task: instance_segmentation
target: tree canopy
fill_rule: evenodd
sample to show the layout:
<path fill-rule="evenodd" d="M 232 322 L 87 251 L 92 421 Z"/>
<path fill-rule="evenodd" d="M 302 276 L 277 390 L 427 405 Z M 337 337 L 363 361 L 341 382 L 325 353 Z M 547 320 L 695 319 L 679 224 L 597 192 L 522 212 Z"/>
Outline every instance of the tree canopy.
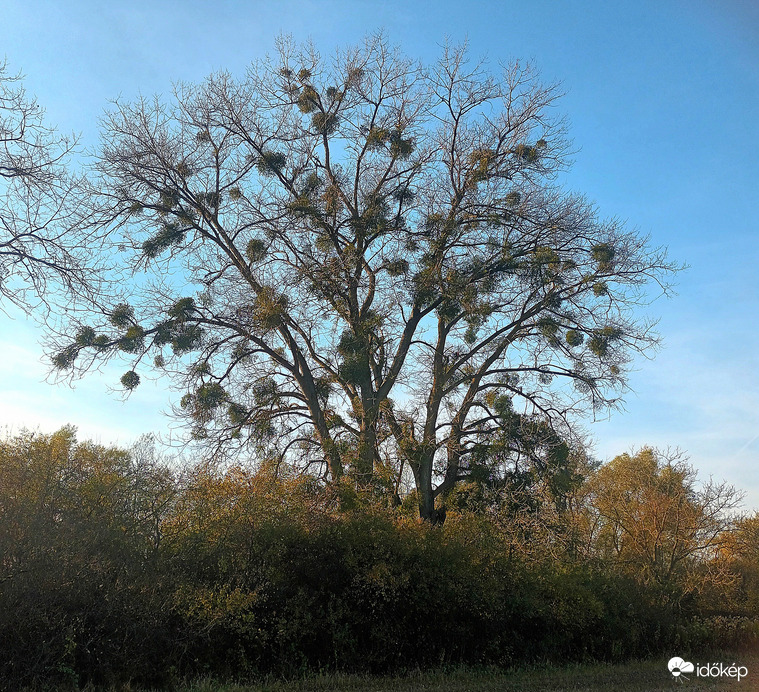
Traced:
<path fill-rule="evenodd" d="M 556 184 L 570 151 L 563 120 L 555 115 L 558 87 L 542 85 L 532 67 L 514 62 L 495 75 L 460 48 L 446 47 L 437 64 L 421 66 L 388 45 L 384 36 L 371 36 L 360 45 L 323 58 L 314 47 L 280 39 L 275 56 L 252 65 L 242 80 L 220 72 L 199 85 L 178 85 L 173 102 L 156 99 L 116 104 L 103 121 L 103 141 L 90 198 L 99 206 L 92 232 L 111 245 L 128 278 L 113 282 L 110 301 L 98 303 L 85 320 L 74 319 L 58 342 L 54 365 L 75 376 L 118 353 L 130 361 L 121 383 L 130 391 L 152 367 L 167 372 L 184 392 L 177 410 L 191 421 L 195 435 L 228 450 L 232 444 L 252 445 L 260 458 L 397 498 L 412 477 L 422 518 L 444 517 L 446 498 L 461 480 L 495 484 L 527 462 L 546 472 L 565 467 L 577 415 L 614 407 L 625 386 L 625 369 L 632 355 L 656 346 L 652 324 L 634 312 L 652 283 L 664 291 L 674 266 L 663 251 L 616 220 L 603 220 L 590 202 Z"/>
<path fill-rule="evenodd" d="M 677 583 L 679 588 L 684 590 L 703 580 L 703 574 L 697 574 L 717 553 L 729 538 L 729 532 L 735 520 L 734 511 L 743 498 L 743 494 L 725 483 L 718 483 L 712 480 L 697 484 L 695 469 L 678 453 L 665 453 L 649 448 L 644 448 L 634 455 L 624 453 L 596 471 L 589 484 L 589 499 L 591 522 L 599 555 L 626 568 L 643 580 L 670 587 Z"/>

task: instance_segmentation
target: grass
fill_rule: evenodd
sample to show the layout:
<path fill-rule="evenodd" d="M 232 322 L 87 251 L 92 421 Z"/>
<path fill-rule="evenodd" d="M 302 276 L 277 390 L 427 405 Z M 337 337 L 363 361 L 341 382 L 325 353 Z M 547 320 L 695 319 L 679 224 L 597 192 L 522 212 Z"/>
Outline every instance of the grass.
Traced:
<path fill-rule="evenodd" d="M 222 684 L 211 681 L 200 681 L 182 688 L 181 692 L 430 692 L 651 692 L 679 690 L 690 691 L 722 689 L 759 690 L 759 654 L 728 657 L 723 655 L 698 660 L 740 664 L 748 668 L 748 675 L 739 682 L 734 679 L 702 678 L 690 673 L 688 680 L 677 680 L 667 670 L 667 659 L 612 665 L 601 664 L 535 668 L 506 671 L 494 669 L 459 669 L 391 677 L 371 677 L 351 675 L 323 675 L 288 681 L 276 680 L 249 685 Z"/>

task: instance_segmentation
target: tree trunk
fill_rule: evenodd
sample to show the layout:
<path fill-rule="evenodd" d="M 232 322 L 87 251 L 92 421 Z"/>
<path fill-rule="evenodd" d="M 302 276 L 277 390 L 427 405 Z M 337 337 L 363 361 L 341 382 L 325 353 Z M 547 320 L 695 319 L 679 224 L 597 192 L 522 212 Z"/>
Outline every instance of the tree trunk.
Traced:
<path fill-rule="evenodd" d="M 373 475 L 376 441 L 376 428 L 374 422 L 365 418 L 362 422 L 358 444 L 356 467 L 356 478 L 361 486 L 370 485 Z"/>
<path fill-rule="evenodd" d="M 445 520 L 446 513 L 444 508 L 435 508 L 435 493 L 432 483 L 432 473 L 434 456 L 434 452 L 424 452 L 418 464 L 418 471 L 415 471 L 415 475 L 416 487 L 419 500 L 419 508 L 420 518 L 425 521 L 437 525 L 441 525 Z"/>

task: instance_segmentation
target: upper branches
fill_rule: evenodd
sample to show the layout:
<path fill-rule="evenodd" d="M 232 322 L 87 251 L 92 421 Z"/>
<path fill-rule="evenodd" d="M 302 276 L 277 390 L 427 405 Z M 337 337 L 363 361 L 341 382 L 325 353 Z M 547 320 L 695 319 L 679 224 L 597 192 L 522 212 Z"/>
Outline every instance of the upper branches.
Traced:
<path fill-rule="evenodd" d="M 96 276 L 86 270 L 96 251 L 82 224 L 86 215 L 82 205 L 83 181 L 66 172 L 65 166 L 74 148 L 75 140 L 60 135 L 44 123 L 42 108 L 24 92 L 20 76 L 9 75 L 6 64 L 0 66 L 0 297 L 27 310 L 52 305 L 60 300 L 69 304 L 75 296 L 92 295 Z"/>

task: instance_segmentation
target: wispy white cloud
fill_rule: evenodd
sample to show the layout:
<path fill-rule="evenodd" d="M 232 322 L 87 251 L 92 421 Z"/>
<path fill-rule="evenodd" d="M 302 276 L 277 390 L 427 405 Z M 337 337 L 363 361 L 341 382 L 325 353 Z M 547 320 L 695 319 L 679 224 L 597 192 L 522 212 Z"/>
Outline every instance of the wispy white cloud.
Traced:
<path fill-rule="evenodd" d="M 755 339 L 745 332 L 754 328 L 743 323 L 728 325 L 710 335 L 705 331 L 689 328 L 673 329 L 667 336 L 668 345 L 655 360 L 642 363 L 632 378 L 632 385 L 637 392 L 628 398 L 627 412 L 592 427 L 597 439 L 596 453 L 604 459 L 636 446 L 678 447 L 686 451 L 701 477 L 721 478 L 745 491 L 747 507 L 759 509 L 759 443 L 759 370 L 752 364 L 756 360 Z"/>

